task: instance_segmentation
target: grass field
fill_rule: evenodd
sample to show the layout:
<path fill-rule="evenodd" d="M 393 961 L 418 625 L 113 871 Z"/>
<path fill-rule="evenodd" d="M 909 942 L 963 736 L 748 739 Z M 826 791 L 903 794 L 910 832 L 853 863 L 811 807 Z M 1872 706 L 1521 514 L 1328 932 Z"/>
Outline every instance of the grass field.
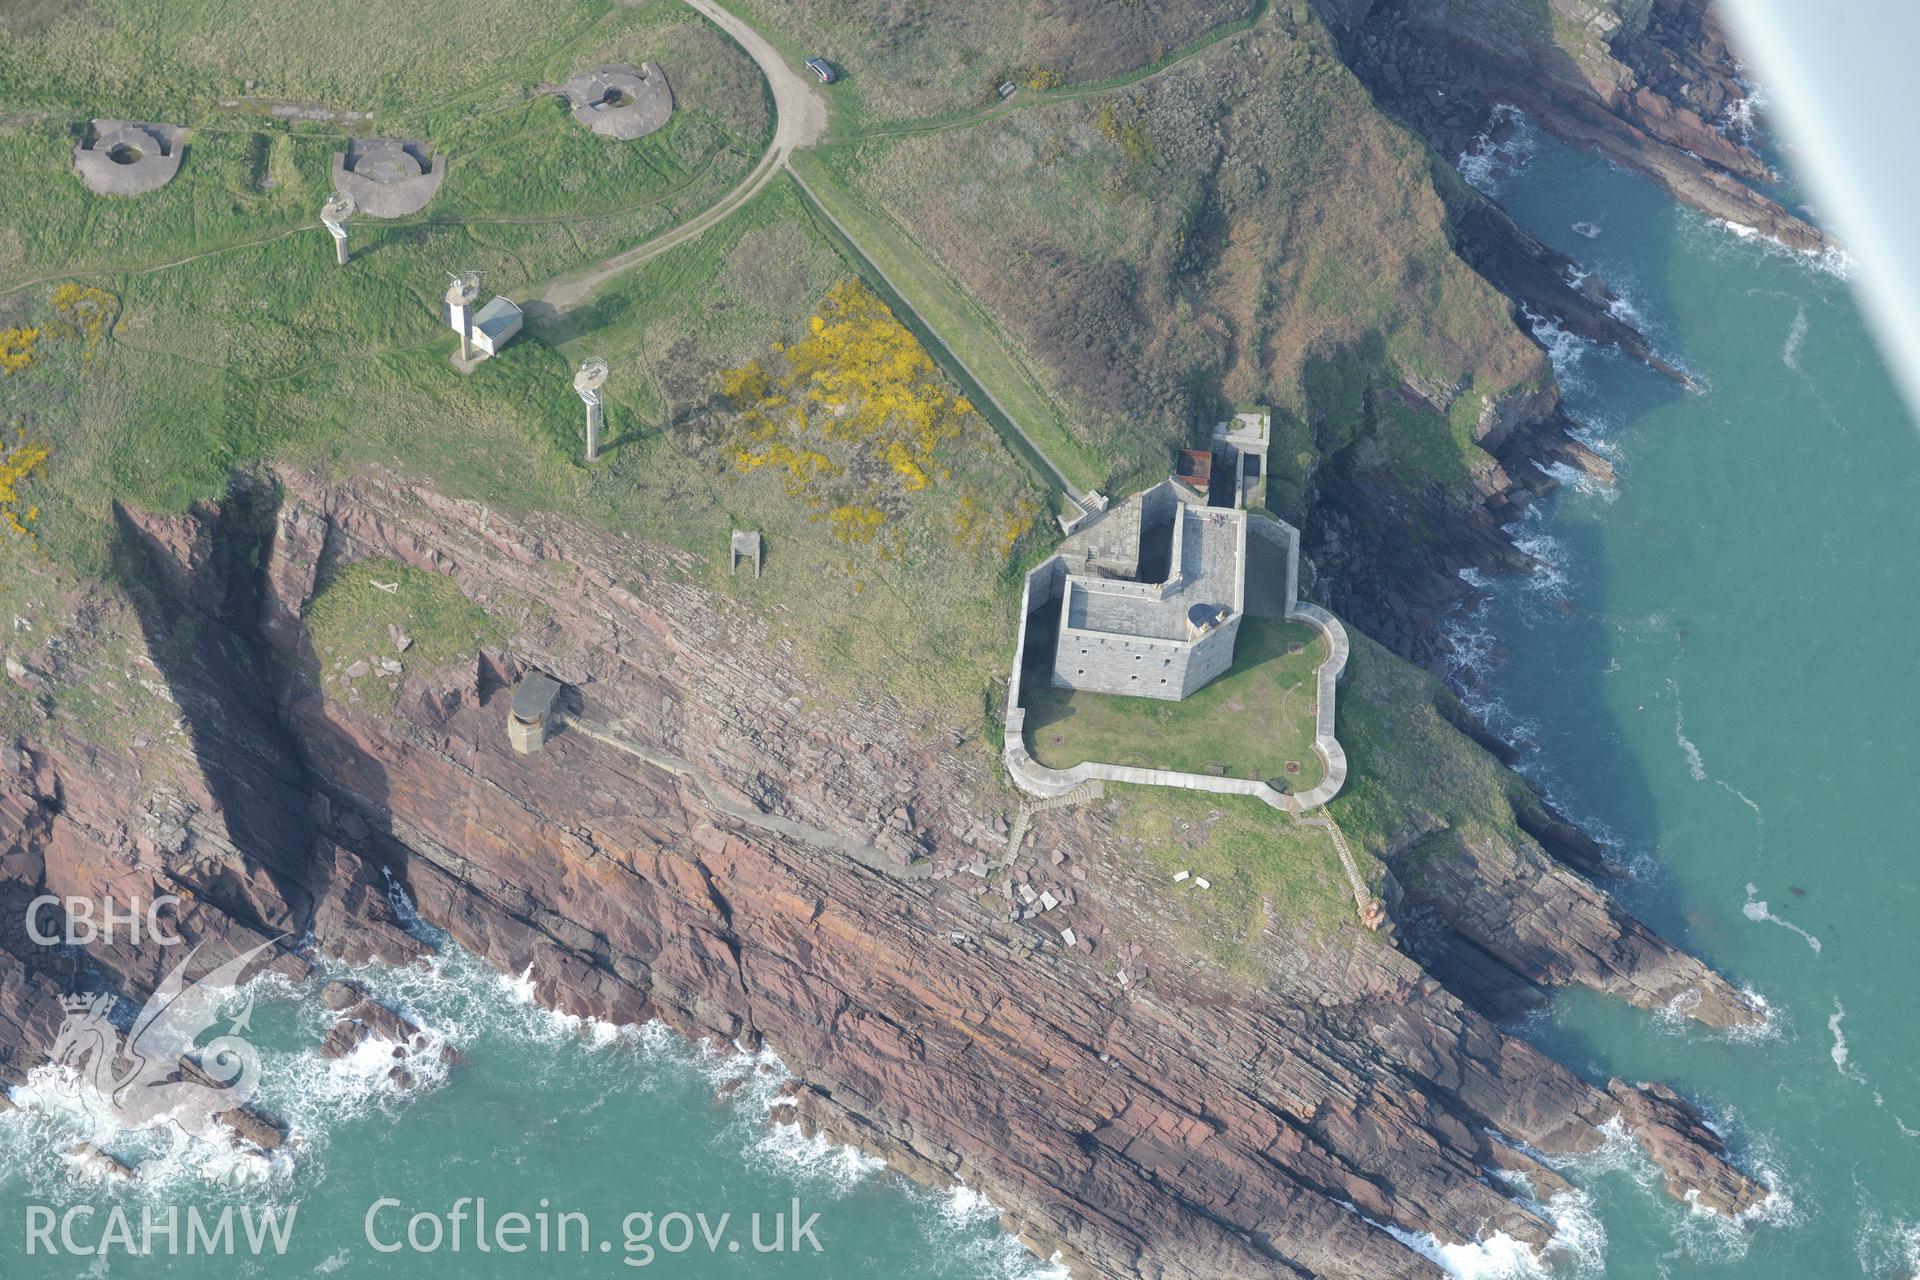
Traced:
<path fill-rule="evenodd" d="M 884 0 L 735 0 L 736 11 L 795 58 L 824 55 L 841 74 L 832 91 L 835 138 L 847 138 L 903 122 L 950 116 L 998 102 L 997 87 L 1010 79 L 1027 94 L 1098 84 L 1145 69 L 1220 28 L 1242 22 L 1261 7 L 1257 0 L 1197 0 L 1184 4 L 1111 3 L 1106 0 L 1059 0 L 1040 6 L 1017 0 L 947 0 L 922 14 Z"/>
<path fill-rule="evenodd" d="M 1048 405 L 1119 492 L 1163 474 L 1170 453 L 1232 404 L 1254 402 L 1275 406 L 1272 488 L 1283 511 L 1297 515 L 1314 467 L 1349 445 L 1377 435 L 1377 461 L 1403 481 L 1450 483 L 1492 464 L 1447 416 L 1454 403 L 1545 384 L 1545 357 L 1513 324 L 1506 301 L 1457 257 L 1424 146 L 1374 111 L 1365 90 L 1332 53 L 1324 31 L 1290 11 L 1223 39 L 1156 76 L 1119 89 L 1008 110 L 973 126 L 873 137 L 821 150 L 813 164 L 837 178 L 847 204 L 913 247 L 932 275 L 984 316 L 1024 369 L 1032 403 Z M 1405 388 L 1420 410 L 1393 414 Z"/>
<path fill-rule="evenodd" d="M 510 627 L 466 598 L 451 577 L 415 569 L 395 561 L 368 559 L 337 567 L 319 587 L 306 612 L 306 622 L 323 681 L 345 700 L 390 710 L 399 672 L 411 668 L 431 672 L 484 647 L 500 647 L 510 634 Z"/>
<path fill-rule="evenodd" d="M 1098 464 L 1074 436 L 1063 413 L 1009 345 L 995 321 L 891 220 L 860 201 L 838 176 L 830 160 L 815 151 L 798 155 L 793 163 L 821 204 L 855 240 L 865 255 L 1002 406 L 1018 428 L 1044 455 L 1047 462 L 1080 490 L 1092 490 L 1105 482 Z"/>
<path fill-rule="evenodd" d="M 336 269 L 325 244 L 289 238 L 217 255 L 161 273 L 106 278 L 119 302 L 111 334 L 88 360 L 79 341 L 44 342 L 35 366 L 3 384 L 8 404 L 54 449 L 44 477 L 31 482 L 41 546 L 61 564 L 102 573 L 109 553 L 109 501 L 168 511 L 223 493 L 234 468 L 281 460 L 341 479 L 372 463 L 511 513 L 546 511 L 672 543 L 700 554 L 712 585 L 773 618 L 835 694 L 897 693 L 907 704 L 973 724 L 987 673 L 1000 665 L 1014 610 L 1010 555 L 988 545 L 956 546 L 955 506 L 965 495 L 983 511 L 1006 512 L 1044 495 L 989 433 L 941 456 L 951 481 L 892 502 L 889 547 L 846 545 L 771 474 L 739 475 L 731 465 L 730 409 L 720 395 L 718 373 L 797 337 L 830 285 L 856 270 L 817 229 L 791 184 L 778 182 L 706 234 L 620 277 L 547 340 L 531 329 L 464 378 L 446 363 L 454 341 L 439 319 L 437 258 L 470 241 L 462 228 L 427 228 L 418 242 L 395 238 Z M 586 353 L 609 359 L 608 450 L 598 465 L 584 466 L 581 413 L 569 384 L 570 364 Z M 723 551 L 731 527 L 761 528 L 769 550 L 763 579 L 727 576 Z M 14 310 L 36 316 L 48 308 L 36 290 L 16 299 Z"/>
<path fill-rule="evenodd" d="M 1313 747 L 1316 705 L 1314 673 L 1327 656 L 1324 636 L 1308 624 L 1249 617 L 1243 619 L 1236 640 L 1235 662 L 1228 672 L 1187 698 L 1177 702 L 1060 689 L 1037 680 L 1023 686 L 1028 750 L 1044 765 L 1062 769 L 1087 761 L 1204 773 L 1216 769 L 1226 777 L 1263 779 L 1292 791 L 1309 789 L 1324 777 L 1324 766 Z"/>
<path fill-rule="evenodd" d="M 0 97 L 33 106 L 0 119 L 0 162 L 15 178 L 0 197 L 0 293 L 52 274 L 137 270 L 314 228 L 346 130 L 425 138 L 444 159 L 447 178 L 433 202 L 418 215 L 383 223 L 362 217 L 354 226 L 356 254 L 458 227 L 483 245 L 473 266 L 493 272 L 505 284 L 599 256 L 680 221 L 739 182 L 763 149 L 772 121 L 758 71 L 738 48 L 676 0 L 652 0 L 640 6 L 562 5 L 551 24 L 462 68 L 449 47 L 445 66 L 396 65 L 391 79 L 368 79 L 363 48 L 329 48 L 309 27 L 320 14 L 338 32 L 338 10 L 269 5 L 237 16 L 227 6 L 197 5 L 176 31 L 148 5 L 125 3 L 80 11 L 0 47 Z M 191 130 L 179 176 L 165 188 L 134 198 L 95 196 L 71 174 L 71 148 L 95 113 L 186 123 Z M 669 71 L 677 110 L 664 130 L 631 144 L 599 138 L 573 121 L 549 85 L 583 64 L 652 57 Z M 217 40 L 192 41 L 194 22 L 240 21 L 281 37 L 268 77 L 231 79 L 194 59 L 210 47 L 240 65 L 225 27 Z M 168 26 L 179 62 L 170 62 L 168 41 L 121 67 L 114 41 L 151 24 Z M 500 23 L 459 21 L 484 6 L 447 0 L 452 28 L 476 39 Z M 292 110 L 355 112 L 345 122 L 275 117 L 274 103 Z M 95 66 L 116 92 L 70 75 L 69 57 Z M 458 68 L 469 84 L 445 83 L 448 68 Z"/>
<path fill-rule="evenodd" d="M 1134 847 L 1184 921 L 1185 931 L 1195 948 L 1241 976 L 1257 981 L 1267 976 L 1258 969 L 1262 935 L 1270 931 L 1324 944 L 1354 914 L 1353 899 L 1334 847 L 1324 831 L 1292 824 L 1255 799 L 1109 784 L 1107 794 L 1120 808 L 1115 833 Z M 1366 869 L 1377 880 L 1378 866 L 1367 859 Z M 1171 878 L 1182 870 L 1191 874 L 1178 884 Z M 1351 936 L 1360 941 L 1374 936 L 1358 930 Z"/>

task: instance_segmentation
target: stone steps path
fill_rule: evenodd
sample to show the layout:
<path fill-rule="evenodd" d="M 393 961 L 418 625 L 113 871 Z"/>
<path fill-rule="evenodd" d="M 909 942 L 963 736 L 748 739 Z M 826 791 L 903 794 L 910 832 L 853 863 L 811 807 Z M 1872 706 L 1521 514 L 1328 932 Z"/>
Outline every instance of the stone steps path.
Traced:
<path fill-rule="evenodd" d="M 1294 817 L 1294 822 L 1303 827 L 1321 827 L 1332 839 L 1332 848 L 1340 857 L 1340 865 L 1346 869 L 1346 883 L 1354 892 L 1354 910 L 1359 913 L 1359 919 L 1370 929 L 1378 929 L 1386 917 L 1386 907 L 1367 890 L 1367 882 L 1359 873 L 1359 865 L 1354 858 L 1354 849 L 1346 840 L 1346 831 L 1340 831 L 1340 825 L 1325 811 L 1307 818 Z"/>
<path fill-rule="evenodd" d="M 1023 803 L 1010 826 L 1007 852 L 1000 865 L 1009 865 L 1017 857 L 1029 831 L 1033 815 L 1046 809 L 1083 803 L 1101 798 L 1104 794 L 1104 785 L 1098 780 L 1089 780 L 1060 795 L 1030 804 Z"/>

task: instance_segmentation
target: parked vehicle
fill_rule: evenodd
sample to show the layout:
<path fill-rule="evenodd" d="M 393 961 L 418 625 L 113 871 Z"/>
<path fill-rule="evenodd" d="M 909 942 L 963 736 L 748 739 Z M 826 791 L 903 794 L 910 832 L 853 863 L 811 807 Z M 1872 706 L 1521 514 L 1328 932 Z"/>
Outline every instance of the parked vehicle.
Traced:
<path fill-rule="evenodd" d="M 822 58 L 816 56 L 805 59 L 805 66 L 816 74 L 823 83 L 833 83 L 837 78 L 837 73 L 832 65 Z"/>

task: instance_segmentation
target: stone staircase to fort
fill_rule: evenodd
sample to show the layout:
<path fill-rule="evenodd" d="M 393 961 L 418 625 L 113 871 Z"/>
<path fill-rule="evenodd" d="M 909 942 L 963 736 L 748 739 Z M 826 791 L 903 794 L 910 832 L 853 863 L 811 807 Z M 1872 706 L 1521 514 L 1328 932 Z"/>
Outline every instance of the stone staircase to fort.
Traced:
<path fill-rule="evenodd" d="M 1063 794 L 1021 806 L 1010 826 L 1007 849 L 1002 865 L 1010 864 L 1017 856 L 1029 832 L 1033 815 L 1047 809 L 1083 803 L 1099 799 L 1104 795 L 1103 783 L 1096 779 L 1083 782 Z"/>
<path fill-rule="evenodd" d="M 1368 891 L 1344 833 L 1332 816 L 1324 813 L 1307 816 L 1296 816 L 1295 821 L 1300 825 L 1326 829 L 1336 850 L 1349 883 L 1361 921 L 1371 929 L 1379 929 L 1386 919 L 1384 905 Z"/>

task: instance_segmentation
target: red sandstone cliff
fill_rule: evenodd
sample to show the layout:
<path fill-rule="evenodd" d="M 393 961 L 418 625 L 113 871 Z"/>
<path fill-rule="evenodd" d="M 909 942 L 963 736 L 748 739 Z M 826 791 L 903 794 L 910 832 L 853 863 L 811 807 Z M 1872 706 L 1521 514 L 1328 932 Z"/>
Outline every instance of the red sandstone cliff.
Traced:
<path fill-rule="evenodd" d="M 1261 941 L 1264 981 L 1251 985 L 1186 952 L 1149 885 L 1111 859 L 1112 817 L 1100 803 L 1040 814 L 1036 846 L 1065 858 L 1022 856 L 1023 873 L 1069 898 L 1078 947 L 1011 920 L 1000 894 L 965 868 L 1007 853 L 998 821 L 1009 803 L 980 744 L 882 705 L 826 706 L 764 625 L 692 582 L 685 553 L 537 519 L 517 522 L 378 476 L 338 488 L 286 473 L 278 493 L 247 487 L 220 511 L 120 519 L 126 593 L 66 583 L 68 627 L 17 662 L 13 680 L 37 691 L 82 679 L 120 713 L 121 737 L 53 713 L 28 731 L 0 785 L 0 895 L 188 892 L 187 935 L 311 933 L 316 946 L 358 959 L 412 954 L 377 883 L 390 868 L 427 918 L 507 972 L 532 968 L 540 998 L 568 1011 L 626 1020 L 655 1016 L 692 1035 L 771 1041 L 798 1077 L 793 1112 L 929 1181 L 961 1177 L 1008 1208 L 1012 1226 L 1086 1275 L 1437 1277 L 1435 1267 L 1367 1220 L 1463 1241 L 1498 1229 L 1538 1243 L 1550 1227 L 1486 1172 L 1524 1172 L 1542 1197 L 1564 1184 L 1529 1154 L 1590 1150 L 1617 1114 L 1638 1126 L 1676 1191 L 1735 1212 L 1765 1193 L 1722 1160 L 1719 1141 L 1668 1093 L 1591 1085 L 1498 1028 L 1408 957 L 1355 928 L 1315 942 L 1276 927 Z M 1626 917 L 1532 844 L 1474 850 L 1449 873 L 1459 949 L 1530 983 L 1584 982 L 1649 1004 L 1689 992 L 1699 1017 L 1730 1023 L 1752 1015 L 1724 982 Z M 316 681 L 300 617 L 323 557 L 390 556 L 455 578 L 471 598 L 520 623 L 509 653 L 402 677 L 392 717 Z M 0 995 L 0 1069 L 15 1079 L 43 1050 L 65 976 L 45 953 L 9 932 Z M 502 730 L 507 686 L 522 661 L 551 670 L 570 684 L 568 724 L 538 756 L 512 755 Z M 157 977 L 135 954 L 97 952 L 98 974 L 132 995 Z M 142 696 L 171 708 L 156 724 Z"/>

